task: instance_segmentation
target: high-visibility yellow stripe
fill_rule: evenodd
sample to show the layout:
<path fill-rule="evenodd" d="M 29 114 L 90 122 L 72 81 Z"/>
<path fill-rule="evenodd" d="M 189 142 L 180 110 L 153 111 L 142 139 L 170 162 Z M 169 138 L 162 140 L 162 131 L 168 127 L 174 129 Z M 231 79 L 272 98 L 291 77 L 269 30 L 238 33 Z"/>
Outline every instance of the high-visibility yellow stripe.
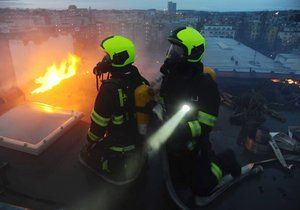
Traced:
<path fill-rule="evenodd" d="M 124 120 L 124 115 L 119 115 L 121 116 L 113 116 L 112 121 L 112 123 L 116 125 L 120 125 L 123 124 Z"/>
<path fill-rule="evenodd" d="M 122 89 L 118 89 L 118 93 L 119 97 L 120 105 L 122 108 L 124 105 L 124 100 L 126 99 L 126 95 L 124 94 Z"/>
<path fill-rule="evenodd" d="M 113 116 L 113 119 L 116 120 L 123 120 L 124 116 L 122 115 L 118 115 L 120 116 Z"/>
<path fill-rule="evenodd" d="M 114 125 L 122 125 L 123 123 L 123 121 L 121 122 L 116 121 L 112 121 Z"/>
<path fill-rule="evenodd" d="M 218 180 L 219 183 L 222 177 L 222 172 L 218 165 L 214 164 L 216 163 L 211 162 L 211 170 L 214 175 L 215 175 Z"/>
<path fill-rule="evenodd" d="M 92 120 L 97 124 L 103 127 L 106 127 L 108 124 L 110 120 L 110 118 L 107 118 L 103 117 L 100 115 L 94 110 L 93 109 L 91 116 Z"/>
<path fill-rule="evenodd" d="M 122 147 L 110 147 L 111 150 L 117 152 L 127 152 L 132 150 L 136 148 L 135 147 L 134 145 L 128 145 L 130 146 Z"/>
<path fill-rule="evenodd" d="M 196 120 L 197 121 L 192 121 L 188 122 L 188 124 L 190 128 L 192 136 L 193 137 L 201 136 L 201 127 L 200 123 Z"/>
<path fill-rule="evenodd" d="M 91 132 L 89 128 L 88 133 L 88 135 L 91 140 L 93 141 L 97 141 L 101 138 Z"/>
<path fill-rule="evenodd" d="M 102 170 L 107 171 L 105 172 L 110 172 L 109 168 L 108 167 L 108 160 L 106 160 L 102 162 Z"/>
<path fill-rule="evenodd" d="M 121 147 L 110 147 L 111 150 L 117 152 L 123 152 L 123 148 Z"/>
<path fill-rule="evenodd" d="M 192 122 L 188 122 L 188 124 L 190 128 L 192 136 L 193 138 L 195 135 L 195 130 Z"/>
<path fill-rule="evenodd" d="M 194 126 L 195 128 L 195 132 L 196 136 L 201 136 L 201 126 L 199 122 L 197 121 L 193 121 Z"/>
<path fill-rule="evenodd" d="M 201 111 L 199 111 L 198 114 L 198 118 L 199 122 L 200 122 L 207 125 L 211 127 L 214 127 L 215 123 L 217 119 L 215 116 L 211 115 Z"/>

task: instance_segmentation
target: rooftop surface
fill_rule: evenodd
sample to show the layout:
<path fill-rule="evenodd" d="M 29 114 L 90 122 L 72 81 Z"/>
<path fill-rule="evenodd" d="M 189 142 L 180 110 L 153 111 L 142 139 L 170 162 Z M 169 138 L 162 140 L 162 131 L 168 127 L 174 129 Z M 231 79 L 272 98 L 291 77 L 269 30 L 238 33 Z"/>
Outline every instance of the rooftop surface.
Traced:
<path fill-rule="evenodd" d="M 287 59 L 300 59 L 300 55 L 296 54 L 295 54 L 282 53 L 277 55 L 280 55 L 286 58 Z"/>
<path fill-rule="evenodd" d="M 78 154 L 82 145 L 85 140 L 88 124 L 82 121 L 59 139 L 38 157 L 0 147 L 0 160 L 9 162 L 10 166 L 7 172 L 10 190 L 0 193 L 0 201 L 36 209 L 57 209 L 62 206 L 66 209 L 103 209 L 107 210 L 114 209 L 123 209 L 168 210 L 174 209 L 164 187 L 160 163 L 158 154 L 152 155 L 146 172 L 135 185 L 120 187 L 113 186 L 107 183 L 82 166 L 78 161 Z M 209 206 L 201 209 L 247 209 L 298 210 L 300 205 L 299 195 L 300 191 L 300 171 L 298 167 L 291 176 L 283 171 L 277 162 L 265 166 L 265 170 L 262 175 L 248 179 L 228 191 Z M 216 151 L 219 152 L 228 147 L 234 149 L 242 165 L 252 161 L 266 159 L 262 156 L 253 156 L 235 144 L 240 127 L 230 125 L 228 121 L 231 111 L 221 106 L 219 121 L 211 137 Z M 266 124 L 274 131 L 287 131 L 287 125 L 299 125 L 300 112 L 283 112 L 288 119 L 286 123 L 282 124 L 269 118 Z M 19 192 L 35 197 L 35 201 L 19 193 Z M 42 201 L 36 198 L 47 200 Z"/>
<path fill-rule="evenodd" d="M 221 38 L 207 37 L 206 42 L 207 44 L 205 54 L 203 60 L 204 64 L 211 67 L 216 68 L 220 71 L 232 71 L 234 70 L 238 72 L 250 72 L 250 69 L 258 73 L 270 73 L 273 71 L 274 73 L 287 74 L 291 73 L 300 74 L 300 69 L 289 68 L 285 66 L 278 62 L 276 62 L 272 59 L 237 41 L 233 39 L 227 38 Z M 298 62 L 300 63 L 300 59 Z M 236 61 L 238 62 L 236 65 Z"/>

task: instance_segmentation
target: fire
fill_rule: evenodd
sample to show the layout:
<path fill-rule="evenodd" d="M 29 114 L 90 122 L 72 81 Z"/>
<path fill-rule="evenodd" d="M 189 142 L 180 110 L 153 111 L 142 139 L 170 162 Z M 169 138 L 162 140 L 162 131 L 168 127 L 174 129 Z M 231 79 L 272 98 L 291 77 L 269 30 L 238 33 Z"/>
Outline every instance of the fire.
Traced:
<path fill-rule="evenodd" d="M 298 81 L 290 79 L 286 79 L 285 81 L 289 84 L 293 84 L 297 85 L 300 83 Z"/>
<path fill-rule="evenodd" d="M 281 79 L 283 80 L 277 79 L 271 79 L 272 82 L 277 83 L 282 83 L 291 85 L 295 85 L 299 87 L 300 89 L 300 81 L 295 80 L 291 79 Z"/>
<path fill-rule="evenodd" d="M 272 82 L 277 83 L 281 82 L 281 80 L 277 79 L 271 79 Z"/>
<path fill-rule="evenodd" d="M 62 60 L 58 67 L 56 64 L 54 64 L 48 67 L 46 72 L 43 76 L 39 77 L 35 80 L 35 83 L 40 85 L 41 86 L 37 88 L 31 92 L 33 94 L 42 93 L 47 91 L 60 84 L 60 82 L 73 76 L 77 73 L 77 68 L 80 61 L 79 57 L 75 55 L 71 54 L 69 54 L 67 59 Z"/>

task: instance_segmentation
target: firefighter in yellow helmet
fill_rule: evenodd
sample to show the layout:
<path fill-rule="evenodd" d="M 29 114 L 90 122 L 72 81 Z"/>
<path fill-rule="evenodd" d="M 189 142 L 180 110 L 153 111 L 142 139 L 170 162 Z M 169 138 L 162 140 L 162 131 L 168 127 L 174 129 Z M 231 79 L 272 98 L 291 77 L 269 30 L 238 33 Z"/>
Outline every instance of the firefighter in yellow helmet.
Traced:
<path fill-rule="evenodd" d="M 142 85 L 149 85 L 148 81 L 141 76 L 138 70 L 133 64 L 135 60 L 135 47 L 131 40 L 119 35 L 109 37 L 102 41 L 101 46 L 105 54 L 102 60 L 94 69 L 94 73 L 98 75 L 108 73 L 111 75 L 108 79 L 103 81 L 96 98 L 94 108 L 91 114 L 91 124 L 87 136 L 87 141 L 82 150 L 79 157 L 81 162 L 86 166 L 96 172 L 107 181 L 117 184 L 127 183 L 135 178 L 141 159 L 143 143 L 143 138 L 138 130 L 136 116 L 137 110 L 135 106 L 135 94 L 136 88 Z"/>
<path fill-rule="evenodd" d="M 218 88 L 214 78 L 215 76 L 212 70 L 206 69 L 205 74 L 202 60 L 206 45 L 205 39 L 198 31 L 191 27 L 181 27 L 171 32 L 171 34 L 168 39 L 171 44 L 166 56 L 165 62 L 161 68 L 163 79 L 161 87 L 160 94 L 163 99 L 167 116 L 172 117 L 183 104 L 189 104 L 191 109 L 167 142 L 166 146 L 169 160 L 172 179 L 177 187 L 190 187 L 197 195 L 204 196 L 208 196 L 224 175 L 230 173 L 234 176 L 239 176 L 241 172 L 240 167 L 235 158 L 233 151 L 229 150 L 218 156 L 215 155 L 211 147 L 209 136 L 217 121 L 220 99 Z"/>

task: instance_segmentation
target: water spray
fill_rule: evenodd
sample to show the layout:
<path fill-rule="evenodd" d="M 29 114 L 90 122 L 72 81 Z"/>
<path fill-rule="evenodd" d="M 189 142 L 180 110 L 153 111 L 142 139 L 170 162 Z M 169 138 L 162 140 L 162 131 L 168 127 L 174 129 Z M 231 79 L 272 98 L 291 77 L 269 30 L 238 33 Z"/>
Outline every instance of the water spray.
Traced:
<path fill-rule="evenodd" d="M 165 143 L 174 131 L 184 117 L 191 109 L 190 105 L 184 104 L 178 112 L 173 116 L 165 123 L 148 139 L 148 143 L 151 148 L 156 151 L 160 148 L 161 145 Z"/>

